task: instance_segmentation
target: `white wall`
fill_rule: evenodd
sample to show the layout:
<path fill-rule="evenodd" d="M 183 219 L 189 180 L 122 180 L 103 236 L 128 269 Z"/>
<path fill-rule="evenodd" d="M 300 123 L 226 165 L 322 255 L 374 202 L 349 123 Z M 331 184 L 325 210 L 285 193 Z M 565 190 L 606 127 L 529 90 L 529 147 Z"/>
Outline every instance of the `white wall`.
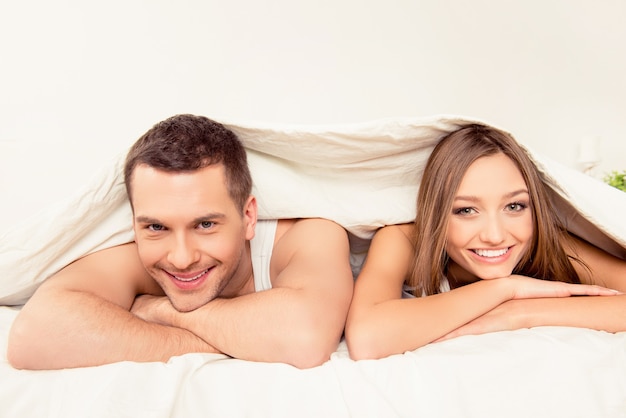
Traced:
<path fill-rule="evenodd" d="M 0 7 L 0 113 L 0 146 L 17 152 L 1 155 L 0 186 L 17 198 L 3 216 L 20 213 L 38 193 L 51 193 L 58 186 L 39 187 L 59 178 L 74 186 L 85 180 L 82 175 L 128 145 L 155 122 L 178 112 L 201 113 L 220 120 L 298 123 L 338 123 L 363 121 L 391 116 L 427 116 L 440 113 L 459 114 L 483 119 L 511 131 L 521 142 L 568 165 L 576 166 L 578 144 L 586 138 L 601 137 L 601 163 L 595 175 L 614 169 L 626 169 L 626 1 L 618 0 L 309 0 L 110 0 L 106 2 L 31 0 L 12 2 L 2 0 Z M 32 144 L 32 151 L 22 152 L 24 143 Z"/>

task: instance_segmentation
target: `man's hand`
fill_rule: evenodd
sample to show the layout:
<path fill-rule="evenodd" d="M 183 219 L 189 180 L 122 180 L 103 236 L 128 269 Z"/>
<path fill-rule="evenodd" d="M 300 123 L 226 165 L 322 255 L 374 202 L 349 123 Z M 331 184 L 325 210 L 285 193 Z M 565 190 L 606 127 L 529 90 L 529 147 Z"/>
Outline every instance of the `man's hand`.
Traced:
<path fill-rule="evenodd" d="M 93 366 L 121 361 L 167 361 L 170 357 L 192 352 L 218 352 L 215 348 L 189 330 L 170 326 L 163 326 L 171 306 L 165 297 L 143 296 L 136 300 L 136 294 L 162 294 L 161 288 L 146 272 L 138 257 L 135 243 L 110 248 L 91 254 L 72 263 L 45 281 L 22 309 L 13 324 L 9 338 L 8 357 L 14 367 L 22 369 L 54 369 Z M 132 306 L 134 313 L 129 312 Z"/>
<path fill-rule="evenodd" d="M 139 295 L 135 299 L 130 311 L 138 317 L 146 321 L 163 325 L 171 325 L 171 321 L 168 320 L 175 309 L 167 296 Z"/>

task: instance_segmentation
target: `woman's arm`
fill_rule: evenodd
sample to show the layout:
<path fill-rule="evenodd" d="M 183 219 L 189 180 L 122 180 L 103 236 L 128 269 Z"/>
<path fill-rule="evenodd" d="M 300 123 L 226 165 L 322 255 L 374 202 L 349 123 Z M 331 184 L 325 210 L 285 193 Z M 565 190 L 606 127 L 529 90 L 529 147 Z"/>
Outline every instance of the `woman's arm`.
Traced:
<path fill-rule="evenodd" d="M 588 270 L 576 262 L 573 262 L 582 283 L 593 284 L 617 290 L 626 293 L 626 261 L 616 257 L 594 246 L 583 240 L 573 237 L 574 250 L 574 254 L 585 263 L 588 268 Z"/>
<path fill-rule="evenodd" d="M 345 335 L 351 357 L 355 359 L 380 358 L 414 349 L 429 343 L 469 321 L 487 312 L 499 304 L 511 298 L 511 294 L 501 282 L 479 282 L 442 294 L 418 298 L 402 298 L 403 285 L 412 262 L 413 250 L 409 237 L 411 225 L 387 226 L 378 231 L 372 241 L 366 261 L 356 282 L 353 298 L 347 321 Z"/>
<path fill-rule="evenodd" d="M 366 262 L 356 282 L 354 295 L 346 327 L 346 339 L 351 357 L 355 359 L 378 358 L 415 349 L 438 339 L 493 310 L 504 302 L 515 299 L 542 298 L 559 298 L 576 294 L 613 294 L 607 290 L 596 286 L 574 285 L 561 282 L 550 282 L 518 276 L 503 279 L 483 280 L 440 294 L 425 297 L 401 299 L 402 287 L 412 259 L 413 248 L 408 237 L 410 230 L 410 225 L 384 227 L 373 238 Z"/>
<path fill-rule="evenodd" d="M 551 298 L 524 299 L 507 301 L 486 314 L 453 331 L 441 339 L 448 339 L 463 335 L 472 335 L 490 332 L 542 326 L 564 326 L 579 327 L 614 332 L 626 331 L 626 262 L 578 238 L 573 239 L 574 248 L 570 255 L 575 255 L 584 262 L 587 268 L 576 262 L 573 262 L 582 283 L 610 288 L 625 294 L 618 294 L 613 297 Z"/>
<path fill-rule="evenodd" d="M 616 257 L 578 238 L 574 238 L 574 254 L 585 263 L 587 269 L 577 262 L 573 262 L 582 283 L 596 285 L 616 290 L 625 294 L 610 298 L 598 297 L 555 299 L 518 301 L 517 307 L 513 307 L 517 313 L 519 327 L 528 327 L 546 325 L 552 325 L 581 327 L 614 332 L 626 331 L 626 261 Z"/>

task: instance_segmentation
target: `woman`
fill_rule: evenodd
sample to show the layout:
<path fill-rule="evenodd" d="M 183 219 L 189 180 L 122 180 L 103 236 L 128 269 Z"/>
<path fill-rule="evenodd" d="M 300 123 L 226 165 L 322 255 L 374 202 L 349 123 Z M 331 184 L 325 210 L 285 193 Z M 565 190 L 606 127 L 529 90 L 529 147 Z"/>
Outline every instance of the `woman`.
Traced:
<path fill-rule="evenodd" d="M 626 261 L 614 257 L 567 233 L 556 216 L 545 182 L 525 151 L 510 135 L 491 127 L 480 125 L 469 125 L 444 137 L 432 152 L 423 175 L 418 196 L 415 224 L 387 226 L 378 231 L 372 241 L 367 259 L 357 280 L 346 327 L 346 338 L 351 357 L 355 359 L 378 358 L 415 349 L 428 343 L 457 336 L 545 325 L 585 327 L 613 332 L 626 329 L 626 283 Z M 417 297 L 406 297 L 409 289 Z M 576 295 L 591 296 L 583 298 L 569 298 Z"/>

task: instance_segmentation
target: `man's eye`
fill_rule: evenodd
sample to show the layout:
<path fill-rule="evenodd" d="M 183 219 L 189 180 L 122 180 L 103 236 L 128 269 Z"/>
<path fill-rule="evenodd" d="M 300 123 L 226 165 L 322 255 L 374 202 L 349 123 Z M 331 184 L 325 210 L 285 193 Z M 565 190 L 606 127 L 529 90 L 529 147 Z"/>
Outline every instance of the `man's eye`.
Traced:
<path fill-rule="evenodd" d="M 152 231 L 160 231 L 164 230 L 164 227 L 162 225 L 158 224 L 149 224 L 147 228 Z"/>
<path fill-rule="evenodd" d="M 199 226 L 202 229 L 210 229 L 212 226 L 213 228 L 214 223 L 210 221 L 204 221 L 200 223 Z"/>

